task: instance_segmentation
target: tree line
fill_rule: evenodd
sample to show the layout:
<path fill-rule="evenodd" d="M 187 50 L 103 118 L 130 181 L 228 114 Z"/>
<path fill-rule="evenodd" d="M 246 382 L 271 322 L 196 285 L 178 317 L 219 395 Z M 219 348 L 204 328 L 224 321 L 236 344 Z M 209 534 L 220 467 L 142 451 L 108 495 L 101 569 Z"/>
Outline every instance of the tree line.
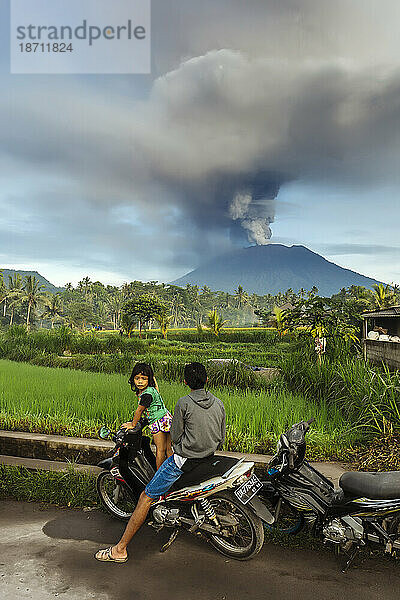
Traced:
<path fill-rule="evenodd" d="M 295 312 L 288 316 L 295 309 L 303 313 L 307 302 L 314 312 L 318 310 L 318 288 L 307 291 L 301 288 L 297 293 L 290 289 L 275 295 L 267 294 L 263 295 L 249 294 L 239 283 L 233 294 L 220 291 L 213 291 L 207 286 L 187 285 L 183 287 L 151 281 L 147 282 L 135 281 L 118 286 L 106 285 L 85 276 L 75 287 L 70 283 L 66 284 L 64 291 L 54 294 L 46 290 L 32 274 L 23 278 L 17 273 L 5 281 L 0 270 L 0 320 L 2 325 L 25 324 L 28 328 L 32 325 L 49 328 L 63 324 L 83 330 L 90 328 L 120 330 L 130 335 L 133 329 L 159 328 L 165 338 L 169 327 L 208 327 L 217 335 L 225 325 L 236 326 L 247 326 L 259 324 L 276 326 L 283 333 L 290 319 L 294 319 Z M 341 291 L 330 299 L 320 299 L 320 310 L 326 311 L 329 302 L 337 310 L 340 305 L 353 315 L 353 320 L 365 310 L 400 304 L 400 292 L 398 286 L 384 286 L 380 284 L 369 290 L 362 286 L 352 286 Z"/>

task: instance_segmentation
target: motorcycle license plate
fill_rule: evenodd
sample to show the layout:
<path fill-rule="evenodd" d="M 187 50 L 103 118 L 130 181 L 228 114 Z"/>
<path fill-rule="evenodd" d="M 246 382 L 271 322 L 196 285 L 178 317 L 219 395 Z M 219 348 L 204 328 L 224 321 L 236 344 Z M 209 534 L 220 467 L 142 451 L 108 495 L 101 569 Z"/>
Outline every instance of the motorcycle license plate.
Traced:
<path fill-rule="evenodd" d="M 248 481 L 244 483 L 238 488 L 234 492 L 236 496 L 243 504 L 247 504 L 257 493 L 263 486 L 261 482 L 254 473 L 248 480 Z"/>

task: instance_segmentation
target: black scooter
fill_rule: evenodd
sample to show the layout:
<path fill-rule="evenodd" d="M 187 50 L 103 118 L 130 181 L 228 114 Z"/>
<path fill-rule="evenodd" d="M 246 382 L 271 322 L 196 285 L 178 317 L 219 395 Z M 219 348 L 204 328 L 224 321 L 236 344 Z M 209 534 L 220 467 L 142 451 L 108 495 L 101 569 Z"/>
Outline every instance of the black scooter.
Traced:
<path fill-rule="evenodd" d="M 288 533 L 297 533 L 307 524 L 312 534 L 332 544 L 347 557 L 343 571 L 347 570 L 361 548 L 371 542 L 379 544 L 384 547 L 386 552 L 391 553 L 400 548 L 400 471 L 388 472 L 347 472 L 342 475 L 339 482 L 339 489 L 335 489 L 333 483 L 316 470 L 305 460 L 306 448 L 305 436 L 313 419 L 295 424 L 279 438 L 277 452 L 268 465 L 259 497 L 272 512 L 276 529 Z"/>

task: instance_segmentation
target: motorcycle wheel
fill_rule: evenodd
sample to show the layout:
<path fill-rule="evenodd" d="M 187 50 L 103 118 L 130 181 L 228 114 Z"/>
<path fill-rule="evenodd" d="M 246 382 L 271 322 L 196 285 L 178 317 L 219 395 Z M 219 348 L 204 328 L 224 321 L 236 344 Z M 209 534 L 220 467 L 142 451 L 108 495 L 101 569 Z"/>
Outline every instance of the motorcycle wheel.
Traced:
<path fill-rule="evenodd" d="M 287 502 L 282 501 L 277 522 L 271 525 L 265 523 L 264 525 L 267 531 L 281 533 L 287 535 L 294 535 L 300 532 L 303 528 L 305 523 L 304 516 Z M 273 503 L 262 497 L 260 495 L 259 498 L 267 507 L 274 515 L 275 508 Z"/>
<path fill-rule="evenodd" d="M 128 521 L 134 510 L 137 503 L 137 499 L 133 500 L 124 486 L 118 483 L 109 471 L 103 471 L 97 476 L 96 487 L 100 500 L 104 508 L 113 516 L 123 521 Z"/>
<path fill-rule="evenodd" d="M 209 539 L 212 545 L 221 553 L 232 558 L 239 560 L 248 560 L 260 551 L 264 542 L 264 529 L 261 521 L 248 506 L 241 504 L 232 492 L 226 491 L 214 495 L 208 499 L 216 514 L 217 518 L 220 517 L 222 522 L 224 516 L 234 517 L 237 523 L 226 527 L 230 533 L 229 537 L 210 534 Z"/>

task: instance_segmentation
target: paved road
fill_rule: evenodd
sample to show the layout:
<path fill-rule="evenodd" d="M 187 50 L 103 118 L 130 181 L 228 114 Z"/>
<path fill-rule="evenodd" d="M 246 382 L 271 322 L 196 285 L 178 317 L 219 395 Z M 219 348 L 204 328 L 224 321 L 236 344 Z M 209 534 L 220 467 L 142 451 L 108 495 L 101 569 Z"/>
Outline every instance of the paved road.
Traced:
<path fill-rule="evenodd" d="M 131 543 L 129 563 L 124 564 L 102 564 L 92 558 L 94 552 L 116 540 L 124 525 L 99 511 L 68 510 L 14 501 L 2 501 L 0 505 L 0 600 L 47 600 L 57 598 L 68 600 L 233 600 L 298 600 L 302 598 L 314 598 L 320 600 L 397 600 L 399 596 L 400 576 L 400 565 L 390 560 L 367 559 L 345 575 L 341 574 L 333 555 L 328 552 L 318 553 L 310 550 L 286 549 L 266 543 L 260 554 L 251 561 L 241 562 L 226 559 L 205 543 L 187 534 L 182 534 L 167 553 L 159 554 L 159 548 L 167 537 L 164 533 L 158 535 L 146 525 Z"/>

